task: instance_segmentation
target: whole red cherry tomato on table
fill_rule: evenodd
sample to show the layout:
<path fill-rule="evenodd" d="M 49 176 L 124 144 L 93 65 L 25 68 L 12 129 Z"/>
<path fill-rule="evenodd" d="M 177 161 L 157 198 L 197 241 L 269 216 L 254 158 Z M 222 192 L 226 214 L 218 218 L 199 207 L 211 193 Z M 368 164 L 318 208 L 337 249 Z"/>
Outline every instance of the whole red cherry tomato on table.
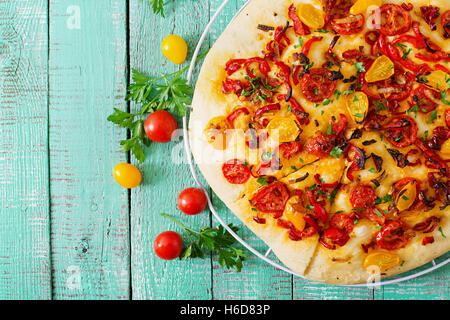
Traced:
<path fill-rule="evenodd" d="M 171 260 L 175 259 L 181 255 L 182 249 L 182 240 L 181 236 L 177 233 L 173 231 L 167 231 L 160 234 L 155 238 L 154 243 L 154 250 L 157 256 L 162 259 L 167 260 Z"/>
<path fill-rule="evenodd" d="M 174 117 L 169 112 L 162 110 L 153 113 L 149 115 L 144 124 L 144 128 L 145 132 L 149 139 L 155 142 L 160 143 L 169 143 L 172 139 L 173 132 L 178 129 L 177 123 Z"/>
<path fill-rule="evenodd" d="M 205 194 L 203 190 L 196 188 L 187 188 L 180 193 L 177 200 L 177 204 L 179 209 L 184 213 L 188 215 L 195 215 L 200 213 L 206 208 L 207 204 L 207 199 Z"/>

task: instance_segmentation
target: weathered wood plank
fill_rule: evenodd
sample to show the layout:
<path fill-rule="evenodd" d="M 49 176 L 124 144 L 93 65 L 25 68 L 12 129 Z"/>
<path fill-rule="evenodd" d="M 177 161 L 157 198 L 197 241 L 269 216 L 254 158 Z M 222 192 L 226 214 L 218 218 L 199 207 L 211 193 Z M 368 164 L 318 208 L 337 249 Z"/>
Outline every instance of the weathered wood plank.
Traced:
<path fill-rule="evenodd" d="M 350 288 L 346 287 L 329 285 L 325 285 L 313 283 L 309 281 L 298 278 L 294 278 L 294 299 L 299 300 L 373 300 L 374 296 L 374 288 L 364 287 Z"/>
<path fill-rule="evenodd" d="M 171 157 L 174 152 L 184 158 L 182 140 L 168 144 L 160 145 L 155 143 L 146 149 L 147 159 L 144 165 L 139 166 L 144 174 L 143 184 L 132 192 L 131 212 L 132 280 L 133 299 L 208 299 L 212 298 L 211 287 L 211 260 L 163 261 L 156 257 L 153 251 L 153 239 L 161 232 L 168 230 L 181 231 L 178 226 L 158 214 L 165 213 L 175 216 L 194 228 L 200 228 L 209 224 L 209 216 L 206 212 L 194 217 L 183 216 L 176 206 L 176 200 L 180 191 L 186 187 L 194 186 L 187 164 L 175 164 Z M 153 76 L 165 74 L 178 68 L 166 59 L 162 54 L 160 47 L 161 42 L 167 35 L 175 33 L 187 40 L 190 56 L 199 37 L 208 20 L 209 2 L 205 0 L 195 1 L 179 1 L 169 6 L 165 20 L 153 14 L 146 1 L 130 0 L 130 53 L 131 67 Z M 133 111 L 137 107 L 132 105 Z"/>
<path fill-rule="evenodd" d="M 395 285 L 384 286 L 380 294 L 377 298 L 385 300 L 450 300 L 450 265 L 446 265 L 440 269 L 419 278 Z"/>
<path fill-rule="evenodd" d="M 0 1 L 0 299 L 50 299 L 51 293 L 48 171 L 47 86 L 47 1 L 41 0 L 31 1 Z"/>
<path fill-rule="evenodd" d="M 269 265 L 250 253 L 240 274 L 233 270 L 229 271 L 224 270 L 214 258 L 213 273 L 213 277 L 214 281 L 213 286 L 214 299 L 273 299 L 277 300 L 286 299 L 292 299 L 292 276 Z M 260 252 L 264 252 L 268 247 L 248 229 L 242 225 L 241 221 L 230 212 L 222 202 L 218 199 L 216 195 L 213 195 L 213 202 L 218 212 L 228 223 L 232 223 L 241 227 L 240 235 Z M 211 45 L 214 43 L 234 16 L 247 1 L 245 0 L 232 0 L 226 7 L 211 29 L 210 38 Z M 219 0 L 211 0 L 210 16 L 212 16 L 223 1 Z"/>
<path fill-rule="evenodd" d="M 90 1 L 74 0 L 50 0 L 50 115 L 50 152 L 52 256 L 54 299 L 129 299 L 129 227 L 128 192 L 116 184 L 111 173 L 117 163 L 126 161 L 126 157 L 120 151 L 119 140 L 126 138 L 126 133 L 105 120 L 115 107 L 126 109 L 124 99 L 126 88 L 126 3 L 120 0 Z"/>

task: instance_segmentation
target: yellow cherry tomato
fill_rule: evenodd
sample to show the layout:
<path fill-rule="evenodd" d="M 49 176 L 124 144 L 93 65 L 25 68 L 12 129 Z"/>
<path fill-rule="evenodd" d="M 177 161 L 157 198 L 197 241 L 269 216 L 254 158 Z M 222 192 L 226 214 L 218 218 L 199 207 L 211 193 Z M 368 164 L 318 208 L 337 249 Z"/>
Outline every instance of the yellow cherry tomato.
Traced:
<path fill-rule="evenodd" d="M 366 94 L 362 92 L 358 91 L 347 96 L 347 108 L 353 121 L 358 124 L 362 124 L 368 112 L 369 104 L 368 98 Z"/>
<path fill-rule="evenodd" d="M 448 74 L 440 70 L 434 70 L 425 76 L 426 80 L 426 86 L 433 90 L 437 91 L 438 92 L 447 90 L 449 76 Z"/>
<path fill-rule="evenodd" d="M 313 29 L 318 29 L 324 26 L 325 20 L 325 13 L 321 10 L 317 8 L 310 4 L 300 4 L 297 8 L 297 12 L 300 19 L 304 24 Z"/>
<path fill-rule="evenodd" d="M 304 217 L 304 213 L 300 212 L 301 205 L 301 201 L 299 197 L 297 196 L 292 196 L 288 201 L 285 208 L 283 215 L 294 225 L 297 230 L 302 231 L 305 227 L 306 223 L 303 217 Z"/>
<path fill-rule="evenodd" d="M 370 268 L 372 266 L 377 266 L 380 270 L 380 272 L 383 272 L 395 266 L 400 264 L 401 260 L 399 256 L 396 254 L 391 253 L 387 252 L 373 252 L 366 257 L 363 265 L 366 270 Z"/>
<path fill-rule="evenodd" d="M 441 152 L 446 155 L 450 155 L 450 139 L 446 140 L 442 145 L 441 148 Z"/>
<path fill-rule="evenodd" d="M 397 198 L 396 196 L 395 202 L 397 209 L 401 212 L 406 210 L 409 209 L 414 202 L 416 198 L 417 194 L 416 181 L 414 180 L 405 185 L 398 193 Z"/>
<path fill-rule="evenodd" d="M 182 64 L 186 59 L 188 48 L 185 40 L 177 35 L 169 35 L 163 40 L 161 45 L 161 49 L 165 57 L 171 61 L 176 64 Z"/>
<path fill-rule="evenodd" d="M 141 182 L 142 176 L 139 170 L 134 166 L 128 163 L 120 163 L 113 169 L 113 176 L 117 183 L 123 187 L 129 189 L 137 187 Z"/>
<path fill-rule="evenodd" d="M 267 126 L 267 130 L 271 138 L 274 140 L 278 139 L 280 143 L 294 141 L 300 133 L 300 129 L 298 127 L 296 123 L 293 119 L 285 117 L 276 117 L 271 120 Z"/>
<path fill-rule="evenodd" d="M 364 14 L 369 7 L 374 6 L 380 7 L 382 5 L 383 1 L 384 0 L 357 0 L 354 4 L 350 9 L 350 14 L 355 15 L 360 14 Z"/>
<path fill-rule="evenodd" d="M 374 82 L 384 80 L 390 78 L 394 73 L 394 65 L 392 61 L 386 56 L 382 55 L 375 60 L 365 75 L 365 78 L 367 82 Z"/>
<path fill-rule="evenodd" d="M 210 120 L 210 121 L 204 131 L 204 133 L 207 138 L 209 143 L 217 150 L 222 150 L 226 149 L 227 145 L 227 137 L 226 132 L 230 127 L 225 116 L 219 116 Z"/>

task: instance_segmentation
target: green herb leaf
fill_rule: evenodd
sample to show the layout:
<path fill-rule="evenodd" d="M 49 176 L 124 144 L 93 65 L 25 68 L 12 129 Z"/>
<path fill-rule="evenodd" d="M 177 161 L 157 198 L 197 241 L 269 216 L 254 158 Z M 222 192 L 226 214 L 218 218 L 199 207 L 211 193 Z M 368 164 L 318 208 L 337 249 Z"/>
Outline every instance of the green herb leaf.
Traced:
<path fill-rule="evenodd" d="M 262 177 L 258 177 L 257 182 L 262 185 L 268 185 L 268 182 L 266 178 Z"/>
<path fill-rule="evenodd" d="M 366 71 L 364 66 L 362 62 L 357 62 L 356 64 L 355 62 L 355 66 L 354 64 L 356 70 L 359 72 L 364 72 Z"/>
<path fill-rule="evenodd" d="M 158 14 L 165 18 L 164 7 L 164 0 L 149 0 L 153 11 L 156 14 Z"/>
<path fill-rule="evenodd" d="M 343 152 L 343 150 L 337 146 L 333 148 L 330 153 L 330 156 L 337 158 L 339 158 L 339 157 Z"/>
<path fill-rule="evenodd" d="M 442 237 L 446 238 L 446 236 L 443 232 L 441 225 L 438 230 L 439 230 L 442 236 Z"/>
<path fill-rule="evenodd" d="M 220 265 L 228 269 L 234 269 L 239 272 L 242 270 L 242 262 L 247 256 L 242 250 L 234 246 L 236 240 L 222 225 L 213 228 L 209 227 L 203 227 L 200 231 L 194 230 L 186 226 L 174 218 L 165 214 L 160 215 L 175 222 L 183 228 L 192 242 L 185 248 L 179 258 L 183 260 L 190 258 L 197 258 L 204 259 L 206 254 L 211 251 L 215 254 L 218 254 L 218 260 Z M 232 224 L 231 224 L 228 225 L 235 233 L 240 229 Z"/>
<path fill-rule="evenodd" d="M 108 116 L 107 120 L 121 127 L 131 131 L 131 137 L 127 140 L 121 141 L 123 152 L 131 152 L 140 163 L 144 162 L 146 157 L 143 151 L 143 146 L 150 146 L 150 141 L 144 131 L 144 115 L 148 113 L 152 113 L 159 110 L 166 110 L 184 117 L 186 113 L 186 105 L 192 104 L 193 88 L 187 84 L 187 80 L 181 77 L 184 72 L 190 67 L 187 66 L 182 69 L 173 73 L 154 78 L 147 76 L 132 68 L 132 82 L 128 88 L 126 99 L 140 105 L 140 111 L 136 113 L 130 113 L 114 108 L 114 112 Z M 205 51 L 197 60 L 197 61 L 204 57 L 208 51 Z M 153 5 L 159 7 L 163 2 L 158 3 L 154 1 Z"/>

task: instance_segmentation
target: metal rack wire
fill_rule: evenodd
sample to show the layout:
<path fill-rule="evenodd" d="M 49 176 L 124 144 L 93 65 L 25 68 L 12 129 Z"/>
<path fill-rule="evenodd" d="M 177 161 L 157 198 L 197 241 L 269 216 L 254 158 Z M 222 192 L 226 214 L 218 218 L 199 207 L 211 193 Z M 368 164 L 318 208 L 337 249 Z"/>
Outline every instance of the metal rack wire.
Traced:
<path fill-rule="evenodd" d="M 236 234 L 220 216 L 216 211 L 206 190 L 199 180 L 195 168 L 192 157 L 189 139 L 188 129 L 187 114 L 183 119 L 183 134 L 185 151 L 190 170 L 194 179 L 198 185 L 206 194 L 209 208 L 216 220 L 241 244 L 248 250 L 262 260 L 279 269 L 293 275 L 312 282 L 303 276 L 296 273 L 280 263 L 269 258 L 271 251 L 269 248 L 265 253 L 261 253 Z M 450 262 L 450 254 L 448 252 L 442 256 L 421 267 L 415 269 L 406 273 L 382 280 L 379 282 L 348 285 L 341 285 L 344 287 L 372 287 L 399 283 L 405 281 L 416 278 L 434 271 Z M 211 19 L 203 32 L 200 38 L 192 58 L 190 67 L 188 71 L 187 78 L 189 85 L 192 80 L 193 71 L 202 45 L 212 26 L 230 0 L 224 0 Z M 248 1 L 243 6 L 236 14 L 232 20 L 241 12 L 250 1 Z"/>

